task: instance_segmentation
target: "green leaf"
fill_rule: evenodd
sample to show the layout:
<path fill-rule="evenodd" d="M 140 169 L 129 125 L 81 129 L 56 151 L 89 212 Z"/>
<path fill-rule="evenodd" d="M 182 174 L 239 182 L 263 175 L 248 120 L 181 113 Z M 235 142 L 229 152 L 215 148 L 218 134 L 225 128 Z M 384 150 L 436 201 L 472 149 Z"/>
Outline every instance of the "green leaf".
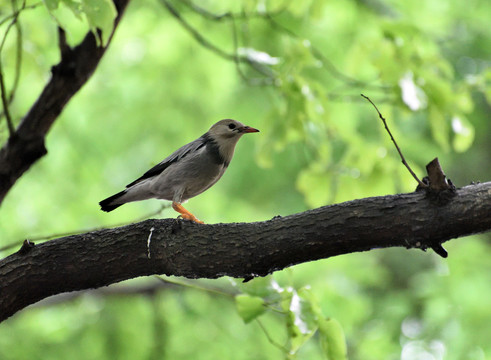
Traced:
<path fill-rule="evenodd" d="M 114 19 L 116 18 L 117 12 L 113 2 L 110 0 L 82 0 L 82 9 L 86 16 L 90 27 L 92 31 L 99 29 L 102 31 L 102 44 L 105 45 L 106 44 L 113 29 L 114 23 Z"/>
<path fill-rule="evenodd" d="M 102 45 L 106 45 L 114 25 L 114 20 L 117 16 L 117 12 L 113 2 L 110 0 L 45 0 L 46 7 L 50 13 L 56 20 L 59 26 L 69 33 L 70 33 L 73 28 L 73 24 L 66 18 L 66 14 L 62 11 L 67 9 L 79 20 L 80 20 L 89 27 L 92 32 L 96 33 L 97 29 L 101 31 Z M 100 40 L 98 36 L 95 37 Z M 61 3 L 63 6 L 59 6 Z"/>
<path fill-rule="evenodd" d="M 57 9 L 59 5 L 60 1 L 61 0 L 44 0 L 45 5 L 50 12 Z"/>
<path fill-rule="evenodd" d="M 83 19 L 82 14 L 82 10 L 80 2 L 78 2 L 74 0 L 61 0 L 62 3 L 69 9 L 70 9 L 77 19 L 81 20 Z"/>
<path fill-rule="evenodd" d="M 242 295 L 237 295 L 235 299 L 238 312 L 241 317 L 245 323 L 248 323 L 264 313 L 266 309 L 264 300 L 262 298 L 245 294 L 240 294 Z"/>
<path fill-rule="evenodd" d="M 321 342 L 322 347 L 328 359 L 329 360 L 343 360 L 347 359 L 347 349 L 345 337 L 344 332 L 340 324 L 337 320 L 331 318 L 329 319 L 320 318 L 318 321 L 319 331 Z"/>
<path fill-rule="evenodd" d="M 290 344 L 290 354 L 295 354 L 305 342 L 309 340 L 314 334 L 317 329 L 317 316 L 318 308 L 316 304 L 313 300 L 313 297 L 309 290 L 305 288 L 299 290 L 298 292 L 291 288 L 284 292 L 284 299 L 282 302 L 282 306 L 286 313 L 286 323 Z"/>
<path fill-rule="evenodd" d="M 81 11 L 81 3 L 74 0 L 44 0 L 45 5 L 50 13 L 57 21 L 59 26 L 62 26 L 66 31 L 67 29 L 60 23 L 59 14 L 59 5 L 62 4 L 67 8 L 75 15 L 77 19 L 82 20 Z"/>
<path fill-rule="evenodd" d="M 268 302 L 278 300 L 280 297 L 279 293 L 283 292 L 283 290 L 279 284 L 276 281 L 273 276 L 267 276 L 263 277 L 258 277 L 254 278 L 254 281 L 250 281 L 246 283 L 240 282 L 234 282 L 234 285 L 242 292 L 249 295 L 256 297 L 267 298 Z"/>

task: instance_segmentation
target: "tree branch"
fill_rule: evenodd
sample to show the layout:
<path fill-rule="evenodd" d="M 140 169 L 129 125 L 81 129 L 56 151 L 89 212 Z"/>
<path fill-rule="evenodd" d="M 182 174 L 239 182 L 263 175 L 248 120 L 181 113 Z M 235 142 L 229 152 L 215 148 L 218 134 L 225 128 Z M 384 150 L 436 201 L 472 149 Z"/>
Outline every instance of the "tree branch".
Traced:
<path fill-rule="evenodd" d="M 172 219 L 150 220 L 118 228 L 102 230 L 60 238 L 32 247 L 26 246 L 22 250 L 0 261 L 0 322 L 28 305 L 55 294 L 84 289 L 95 288 L 135 277 L 156 274 L 183 276 L 190 278 L 217 278 L 223 276 L 246 278 L 261 276 L 299 263 L 378 248 L 395 247 L 417 248 L 440 247 L 442 242 L 458 237 L 491 230 L 491 182 L 463 187 L 456 191 L 456 195 L 443 205 L 427 195 L 427 191 L 362 199 L 325 207 L 285 217 L 277 217 L 266 222 L 202 225 Z"/>
<path fill-rule="evenodd" d="M 411 168 L 407 162 L 389 128 L 387 124 L 386 120 L 381 113 L 378 108 L 372 101 L 370 98 L 362 94 L 360 95 L 372 104 L 371 105 L 375 108 L 377 112 L 379 117 L 383 123 L 386 130 L 395 146 L 395 147 L 399 154 L 402 162 L 416 181 L 421 188 L 425 188 L 429 186 L 427 185 L 420 180 Z M 440 169 L 442 172 L 441 168 Z"/>
<path fill-rule="evenodd" d="M 236 32 L 235 23 L 232 24 L 232 36 L 234 44 L 234 53 L 229 53 L 212 44 L 196 29 L 189 24 L 168 0 L 160 0 L 161 2 L 175 19 L 178 20 L 185 30 L 189 32 L 194 39 L 205 48 L 213 52 L 224 59 L 233 61 L 237 64 L 246 63 L 253 69 L 265 77 L 266 78 L 256 78 L 252 80 L 251 85 L 271 85 L 275 77 L 270 67 L 258 62 L 249 56 L 245 55 L 240 55 L 238 52 L 237 36 Z M 243 73 L 239 70 L 239 75 L 244 78 Z"/>
<path fill-rule="evenodd" d="M 5 115 L 8 130 L 11 137 L 14 132 L 14 128 L 12 118 L 9 110 L 9 106 L 14 93 L 17 86 L 20 67 L 20 58 L 19 54 L 21 54 L 20 48 L 21 42 L 21 29 L 19 24 L 18 19 L 20 12 L 17 8 L 17 5 L 15 1 L 12 1 L 13 18 L 4 33 L 3 39 L 0 43 L 0 90 L 3 109 L 3 115 Z M 5 84 L 3 72 L 2 58 L 1 54 L 11 28 L 15 27 L 17 31 L 17 51 L 16 68 L 15 66 L 16 75 L 15 73 L 13 88 L 10 96 L 7 95 L 7 90 Z M 23 9 L 25 6 L 25 1 L 22 5 Z"/>
<path fill-rule="evenodd" d="M 72 49 L 62 48 L 62 56 L 60 62 L 52 68 L 52 77 L 37 100 L 4 145 L 0 150 L 0 204 L 16 181 L 38 160 L 47 153 L 44 142 L 46 136 L 52 125 L 68 102 L 80 89 L 92 75 L 99 63 L 107 47 L 98 46 L 94 34 L 90 31 L 79 45 Z M 118 13 L 115 21 L 114 30 L 116 28 L 129 0 L 114 0 Z"/>

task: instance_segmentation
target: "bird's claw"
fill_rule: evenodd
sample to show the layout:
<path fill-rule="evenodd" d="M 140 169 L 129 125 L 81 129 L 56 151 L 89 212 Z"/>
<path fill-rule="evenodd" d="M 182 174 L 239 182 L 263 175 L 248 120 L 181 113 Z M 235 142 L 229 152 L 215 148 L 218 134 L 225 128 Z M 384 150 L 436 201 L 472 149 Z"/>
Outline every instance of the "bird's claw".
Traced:
<path fill-rule="evenodd" d="M 205 223 L 194 216 L 190 216 L 186 214 L 182 214 L 178 216 L 177 219 L 180 219 L 194 222 L 199 224 L 203 224 Z"/>

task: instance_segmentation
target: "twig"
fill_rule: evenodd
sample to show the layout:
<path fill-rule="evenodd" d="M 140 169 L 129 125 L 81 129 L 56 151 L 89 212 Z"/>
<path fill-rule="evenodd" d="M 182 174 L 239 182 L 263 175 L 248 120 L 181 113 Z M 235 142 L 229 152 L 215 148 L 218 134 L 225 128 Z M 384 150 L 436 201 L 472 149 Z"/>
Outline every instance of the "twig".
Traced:
<path fill-rule="evenodd" d="M 29 5 L 25 5 L 25 1 L 22 7 L 18 10 L 11 14 L 10 14 L 1 20 L 0 21 L 0 26 L 2 25 L 10 19 L 15 17 L 18 16 L 21 11 L 25 10 L 34 9 L 39 6 L 43 5 L 43 2 L 39 2 Z"/>
<path fill-rule="evenodd" d="M 17 90 L 20 78 L 21 70 L 23 41 L 22 36 L 22 28 L 20 24 L 20 21 L 16 21 L 15 25 L 17 38 L 16 45 L 16 58 L 15 63 L 14 78 L 12 86 L 8 100 L 8 103 L 11 104 L 13 100 Z"/>
<path fill-rule="evenodd" d="M 251 68 L 270 79 L 272 78 L 270 73 L 266 72 L 262 67 L 258 66 L 259 64 L 246 56 L 241 56 L 237 54 L 237 50 L 233 55 L 221 49 L 210 42 L 193 27 L 184 19 L 181 15 L 172 5 L 169 1 L 165 0 L 161 0 L 161 2 L 167 9 L 181 24 L 193 37 L 196 41 L 204 47 L 212 51 L 222 58 L 236 62 L 243 62 L 249 64 Z"/>
<path fill-rule="evenodd" d="M 269 343 L 276 347 L 282 351 L 287 354 L 289 353 L 288 349 L 284 346 L 275 341 L 271 336 L 265 327 L 262 323 L 258 318 L 255 318 L 256 322 L 259 326 L 265 335 Z"/>
<path fill-rule="evenodd" d="M 22 48 L 23 44 L 22 37 L 22 28 L 19 21 L 15 21 L 15 26 L 17 35 L 16 48 L 16 57 L 15 64 L 14 77 L 12 87 L 9 95 L 7 101 L 9 105 L 13 102 L 20 79 L 22 58 Z M 15 0 L 12 0 L 12 4 L 14 8 L 14 12 L 0 21 L 0 26 L 7 21 L 12 18 L 18 18 L 21 12 L 28 9 L 33 9 L 42 4 L 41 2 L 26 6 L 25 0 L 20 9 L 17 10 Z M 0 119 L 7 114 L 3 110 L 0 114 Z"/>
<path fill-rule="evenodd" d="M 240 57 L 238 52 L 239 46 L 238 34 L 237 29 L 236 19 L 232 16 L 232 35 L 234 50 L 234 64 L 235 62 L 237 72 L 242 79 L 252 86 L 265 86 L 273 84 L 275 78 L 269 75 L 265 75 L 267 78 L 248 78 L 242 70 L 240 66 L 241 61 L 241 57 Z M 259 69 L 255 69 L 260 73 L 264 75 L 265 73 Z M 251 65 L 254 69 L 254 64 L 248 61 L 249 65 Z"/>
<path fill-rule="evenodd" d="M 284 12 L 288 7 L 292 0 L 287 0 L 282 3 L 276 10 L 272 11 L 256 11 L 247 13 L 247 12 L 234 13 L 232 12 L 226 12 L 221 14 L 217 14 L 213 13 L 202 7 L 197 5 L 193 2 L 188 0 L 182 0 L 182 2 L 195 12 L 205 18 L 211 20 L 215 21 L 234 20 L 242 19 L 259 18 L 263 18 L 267 15 L 273 16 L 274 15 L 278 15 Z"/>
<path fill-rule="evenodd" d="M 237 15 L 230 12 L 226 12 L 221 14 L 215 14 L 198 5 L 191 1 L 183 0 L 182 3 L 189 7 L 192 10 L 196 13 L 209 20 L 216 21 L 221 21 L 227 19 L 233 19 L 237 18 Z"/>
<path fill-rule="evenodd" d="M 337 102 L 344 102 L 344 101 L 352 103 L 362 102 L 366 100 L 360 99 L 357 95 L 347 94 L 349 93 L 334 92 L 330 92 L 326 95 L 330 101 Z M 394 97 L 388 96 L 384 96 L 382 97 L 378 97 L 375 101 L 380 104 L 382 103 L 384 104 L 389 103 L 394 103 L 395 99 Z"/>
<path fill-rule="evenodd" d="M 2 51 L 11 28 L 15 26 L 17 30 L 18 37 L 22 36 L 21 35 L 20 27 L 18 26 L 17 22 L 20 12 L 16 7 L 15 1 L 12 1 L 13 12 L 13 16 L 12 20 L 5 31 L 3 38 L 0 44 L 0 86 L 1 98 L 3 107 L 3 111 L 5 116 L 10 137 L 14 134 L 15 130 L 13 124 L 12 118 L 9 109 L 9 104 L 11 100 L 9 100 L 9 96 L 7 96 L 7 92 L 5 84 L 1 55 Z M 21 9 L 25 7 L 25 2 L 24 2 Z M 20 68 L 16 65 L 16 71 Z M 17 44 L 17 55 L 19 51 Z M 15 81 L 14 82 L 14 86 L 16 86 Z M 18 44 L 20 40 L 18 38 Z M 17 57 L 17 61 L 20 59 Z"/>
<path fill-rule="evenodd" d="M 161 2 L 167 9 L 181 24 L 195 39 L 197 41 L 203 46 L 208 49 L 213 51 L 218 55 L 228 60 L 234 60 L 235 56 L 226 52 L 219 48 L 214 45 L 207 40 L 181 16 L 181 15 L 169 2 L 165 0 L 161 0 Z"/>
<path fill-rule="evenodd" d="M 416 175 L 410 167 L 406 161 L 401 151 L 392 134 L 389 129 L 385 119 L 378 109 L 376 105 L 372 102 L 370 98 L 362 94 L 361 95 L 361 96 L 370 102 L 377 112 L 384 125 L 385 128 L 388 133 L 398 152 L 401 158 L 402 162 L 406 167 L 411 174 L 418 183 L 421 188 L 426 188 L 429 186 L 425 184 L 416 176 Z"/>

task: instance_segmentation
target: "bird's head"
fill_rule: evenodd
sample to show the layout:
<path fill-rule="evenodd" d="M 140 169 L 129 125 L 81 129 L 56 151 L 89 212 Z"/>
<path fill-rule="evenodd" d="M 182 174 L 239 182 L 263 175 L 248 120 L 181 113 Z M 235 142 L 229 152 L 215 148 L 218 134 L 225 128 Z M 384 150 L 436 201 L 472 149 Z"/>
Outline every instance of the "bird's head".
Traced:
<path fill-rule="evenodd" d="M 259 130 L 245 125 L 238 121 L 230 119 L 224 119 L 214 124 L 205 135 L 207 135 L 213 140 L 217 147 L 220 156 L 226 164 L 230 163 L 234 153 L 235 146 L 242 135 L 248 133 L 259 132 Z"/>
<path fill-rule="evenodd" d="M 210 128 L 208 132 L 212 138 L 219 142 L 236 142 L 244 134 L 248 133 L 259 132 L 259 130 L 245 125 L 238 121 L 230 119 L 225 119 L 216 123 Z"/>

